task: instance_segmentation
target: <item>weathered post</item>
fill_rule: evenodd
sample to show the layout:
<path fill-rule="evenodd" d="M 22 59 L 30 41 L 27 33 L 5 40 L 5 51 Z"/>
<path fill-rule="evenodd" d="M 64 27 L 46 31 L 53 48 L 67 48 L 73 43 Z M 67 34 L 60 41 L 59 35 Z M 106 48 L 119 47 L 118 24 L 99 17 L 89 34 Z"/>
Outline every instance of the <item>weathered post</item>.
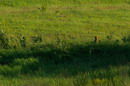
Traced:
<path fill-rule="evenodd" d="M 99 42 L 99 37 L 97 36 L 95 36 L 95 38 L 94 42 L 97 43 Z"/>

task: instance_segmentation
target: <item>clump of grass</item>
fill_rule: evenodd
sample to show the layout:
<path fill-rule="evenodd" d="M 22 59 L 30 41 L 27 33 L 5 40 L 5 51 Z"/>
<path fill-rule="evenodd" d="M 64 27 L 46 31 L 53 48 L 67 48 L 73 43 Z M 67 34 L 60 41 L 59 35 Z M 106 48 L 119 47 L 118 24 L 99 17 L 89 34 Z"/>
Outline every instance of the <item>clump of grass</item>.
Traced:
<path fill-rule="evenodd" d="M 6 35 L 3 31 L 0 31 L 0 47 L 3 48 L 8 48 L 9 46 L 9 40 Z"/>
<path fill-rule="evenodd" d="M 89 82 L 91 79 L 90 80 L 87 74 L 81 74 L 83 73 L 79 74 L 80 75 L 76 76 L 73 82 L 74 84 L 74 86 L 85 86 L 89 83 L 91 82 Z"/>
<path fill-rule="evenodd" d="M 122 40 L 124 42 L 130 42 L 130 36 L 126 37 L 123 37 Z"/>
<path fill-rule="evenodd" d="M 34 44 L 36 44 L 42 42 L 43 40 L 41 35 L 37 35 L 39 36 L 32 36 L 31 39 Z"/>
<path fill-rule="evenodd" d="M 113 36 L 111 35 L 107 35 L 107 37 L 106 37 L 109 41 L 113 39 Z"/>
<path fill-rule="evenodd" d="M 0 75 L 4 76 L 5 77 L 15 77 L 19 75 L 20 73 L 21 75 L 21 67 L 19 66 L 15 66 L 11 67 L 7 65 L 3 65 L 5 66 L 0 66 Z"/>
<path fill-rule="evenodd" d="M 27 45 L 25 36 L 22 35 L 19 39 L 20 44 L 22 48 L 25 48 Z"/>
<path fill-rule="evenodd" d="M 42 4 L 42 6 L 38 8 L 42 13 L 45 13 L 47 9 L 47 4 Z"/>
<path fill-rule="evenodd" d="M 33 72 L 34 74 L 34 70 L 36 70 L 37 69 L 38 71 L 38 64 L 39 62 L 37 58 L 33 58 L 29 57 L 31 58 L 28 58 L 24 59 L 26 58 L 21 58 L 15 59 L 12 66 L 15 66 L 16 65 L 21 67 L 21 73 L 23 73 L 24 74 Z"/>

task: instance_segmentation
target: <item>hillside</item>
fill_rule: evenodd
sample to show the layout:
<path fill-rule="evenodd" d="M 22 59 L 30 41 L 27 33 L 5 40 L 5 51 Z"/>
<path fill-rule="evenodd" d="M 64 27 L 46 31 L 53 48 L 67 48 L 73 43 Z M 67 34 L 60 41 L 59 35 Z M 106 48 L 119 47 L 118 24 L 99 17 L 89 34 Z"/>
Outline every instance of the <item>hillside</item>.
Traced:
<path fill-rule="evenodd" d="M 0 3 L 0 85 L 5 86 L 61 86 L 129 86 L 130 66 L 129 68 L 130 56 L 130 0 L 1 0 Z M 94 42 L 96 36 L 98 37 L 98 41 Z"/>

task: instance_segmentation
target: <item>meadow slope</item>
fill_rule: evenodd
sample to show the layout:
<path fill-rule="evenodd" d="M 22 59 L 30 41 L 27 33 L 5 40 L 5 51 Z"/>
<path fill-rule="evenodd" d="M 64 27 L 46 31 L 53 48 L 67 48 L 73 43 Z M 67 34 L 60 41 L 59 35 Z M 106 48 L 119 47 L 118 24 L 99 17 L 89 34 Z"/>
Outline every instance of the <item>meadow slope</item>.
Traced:
<path fill-rule="evenodd" d="M 0 86 L 129 86 L 130 76 L 130 39 L 130 0 L 1 0 L 0 3 Z M 98 36 L 99 42 L 95 44 L 94 40 L 95 36 Z"/>

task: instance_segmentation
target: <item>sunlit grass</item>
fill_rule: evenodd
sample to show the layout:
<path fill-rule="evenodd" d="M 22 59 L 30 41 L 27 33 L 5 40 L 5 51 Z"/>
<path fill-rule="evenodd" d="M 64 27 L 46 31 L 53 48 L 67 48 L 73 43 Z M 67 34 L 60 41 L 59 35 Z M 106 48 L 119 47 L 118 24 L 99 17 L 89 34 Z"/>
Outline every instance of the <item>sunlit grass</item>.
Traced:
<path fill-rule="evenodd" d="M 130 66 L 129 68 L 130 56 L 129 52 L 130 50 L 130 36 L 130 0 L 1 0 L 0 3 L 0 86 L 129 86 Z M 99 43 L 94 43 L 95 35 L 99 38 Z"/>

